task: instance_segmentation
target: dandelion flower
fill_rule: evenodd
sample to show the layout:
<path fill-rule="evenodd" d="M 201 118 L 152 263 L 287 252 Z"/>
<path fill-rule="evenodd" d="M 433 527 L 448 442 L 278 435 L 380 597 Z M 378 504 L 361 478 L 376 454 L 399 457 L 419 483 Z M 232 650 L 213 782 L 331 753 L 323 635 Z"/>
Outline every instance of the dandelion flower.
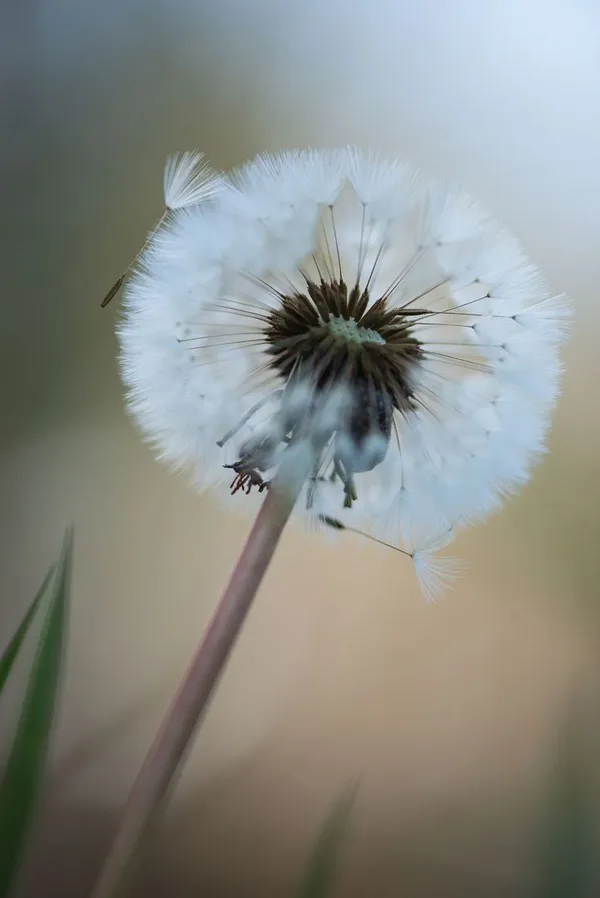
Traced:
<path fill-rule="evenodd" d="M 211 171 L 199 153 L 184 153 L 168 161 L 164 179 L 165 211 L 132 264 L 103 299 L 106 306 L 135 265 L 124 299 L 125 315 L 119 329 L 122 369 L 130 407 L 143 432 L 170 465 L 191 470 L 199 487 L 224 485 L 240 507 L 267 493 L 213 616 L 137 778 L 93 897 L 108 898 L 126 881 L 130 863 L 163 801 L 205 710 L 292 511 L 298 509 L 315 525 L 356 532 L 397 549 L 411 560 L 424 595 L 434 600 L 459 572 L 459 562 L 438 555 L 461 525 L 486 516 L 528 478 L 532 464 L 541 453 L 559 382 L 559 350 L 570 310 L 566 299 L 551 295 L 539 271 L 526 257 L 515 238 L 461 192 L 443 183 L 424 179 L 404 163 L 346 148 L 338 151 L 298 151 L 261 156 L 227 176 Z"/>
<path fill-rule="evenodd" d="M 431 555 L 440 535 L 492 513 L 505 496 L 527 481 L 532 464 L 541 452 L 560 380 L 559 348 L 570 310 L 565 298 L 552 296 L 540 272 L 528 259 L 515 238 L 468 197 L 448 184 L 423 178 L 408 165 L 352 149 L 333 151 L 299 151 L 262 156 L 227 175 L 212 175 L 193 153 L 170 163 L 164 181 L 170 212 L 147 243 L 125 295 L 125 316 L 120 328 L 122 370 L 131 409 L 142 429 L 168 464 L 191 470 L 199 487 L 223 484 L 232 494 L 256 496 L 301 447 L 310 464 L 296 508 L 316 520 L 332 520 L 406 547 L 425 592 L 436 595 L 454 570 Z"/>

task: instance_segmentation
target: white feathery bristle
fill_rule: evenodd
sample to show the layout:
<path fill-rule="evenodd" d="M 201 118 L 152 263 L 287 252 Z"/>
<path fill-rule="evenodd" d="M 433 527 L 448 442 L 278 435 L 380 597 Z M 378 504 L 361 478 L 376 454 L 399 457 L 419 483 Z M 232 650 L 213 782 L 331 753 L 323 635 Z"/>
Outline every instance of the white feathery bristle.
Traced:
<path fill-rule="evenodd" d="M 463 574 L 465 569 L 465 564 L 461 559 L 437 556 L 433 552 L 424 550 L 415 550 L 412 555 L 415 572 L 421 590 L 427 602 L 433 602 L 440 597 L 443 592 L 452 586 L 456 578 Z"/>
<path fill-rule="evenodd" d="M 164 198 L 166 207 L 172 210 L 179 209 L 204 202 L 214 196 L 221 182 L 221 178 L 204 160 L 204 154 L 196 151 L 187 151 L 171 155 L 167 160 L 164 172 Z"/>
<path fill-rule="evenodd" d="M 557 295 L 541 301 L 515 314 L 515 321 L 524 326 L 539 326 L 544 333 L 544 321 L 550 327 L 554 327 L 558 336 L 567 332 L 570 326 L 573 313 L 572 307 L 565 295 Z"/>
<path fill-rule="evenodd" d="M 448 588 L 453 584 L 454 580 L 464 572 L 465 564 L 462 560 L 451 557 L 441 557 L 436 554 L 454 539 L 454 533 L 452 528 L 448 528 L 432 537 L 423 541 L 419 547 L 414 549 L 412 553 L 412 558 L 417 579 L 421 590 L 427 601 L 435 601 Z"/>

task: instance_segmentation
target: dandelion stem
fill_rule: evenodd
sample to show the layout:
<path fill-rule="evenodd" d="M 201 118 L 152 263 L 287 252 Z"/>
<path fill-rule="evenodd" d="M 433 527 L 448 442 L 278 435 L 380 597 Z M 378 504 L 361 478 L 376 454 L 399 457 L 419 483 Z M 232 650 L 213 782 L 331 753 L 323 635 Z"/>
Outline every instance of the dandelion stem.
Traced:
<path fill-rule="evenodd" d="M 159 811 L 189 748 L 197 726 L 207 706 L 270 562 L 305 478 L 296 468 L 293 478 L 276 478 L 257 516 L 242 552 L 210 623 L 147 755 L 126 803 L 116 836 L 92 893 L 92 898 L 114 898 L 122 893 L 128 880 L 133 861 L 150 826 Z"/>

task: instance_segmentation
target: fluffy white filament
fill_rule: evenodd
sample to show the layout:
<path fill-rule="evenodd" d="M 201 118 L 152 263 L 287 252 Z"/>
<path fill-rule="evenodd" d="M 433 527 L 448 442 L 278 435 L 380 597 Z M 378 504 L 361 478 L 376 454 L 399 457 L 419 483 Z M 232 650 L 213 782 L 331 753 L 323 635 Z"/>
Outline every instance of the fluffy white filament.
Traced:
<path fill-rule="evenodd" d="M 549 415 L 556 398 L 560 371 L 558 351 L 570 310 L 564 298 L 551 295 L 538 269 L 527 259 L 514 237 L 459 191 L 446 184 L 423 179 L 407 165 L 350 149 L 285 153 L 259 157 L 228 176 L 212 174 L 199 154 L 184 154 L 167 164 L 164 199 L 171 213 L 151 239 L 125 294 L 125 317 L 120 327 L 122 370 L 130 406 L 141 427 L 168 463 L 193 470 L 198 486 L 228 484 L 231 478 L 222 465 L 235 463 L 246 441 L 267 432 L 279 443 L 273 462 L 286 451 L 285 434 L 277 429 L 283 382 L 271 366 L 264 337 L 266 320 L 285 295 L 306 291 L 306 280 L 342 278 L 350 286 L 368 287 L 371 305 L 385 295 L 389 307 L 420 311 L 410 321 L 410 334 L 422 344 L 423 358 L 414 366 L 415 402 L 411 413 L 395 412 L 391 437 L 382 462 L 355 477 L 358 499 L 345 509 L 340 481 L 330 480 L 333 446 L 324 446 L 298 507 L 408 547 L 423 590 L 435 597 L 455 572 L 455 565 L 435 557 L 437 534 L 486 516 L 528 478 L 531 465 L 543 450 Z M 343 322 L 331 327 L 340 338 L 361 334 Z M 232 502 L 253 502 L 236 494 Z"/>
<path fill-rule="evenodd" d="M 174 210 L 201 203 L 215 195 L 220 183 L 220 178 L 205 161 L 203 153 L 187 151 L 186 152 L 174 154 L 168 159 L 165 167 L 163 183 L 164 199 L 167 209 Z"/>

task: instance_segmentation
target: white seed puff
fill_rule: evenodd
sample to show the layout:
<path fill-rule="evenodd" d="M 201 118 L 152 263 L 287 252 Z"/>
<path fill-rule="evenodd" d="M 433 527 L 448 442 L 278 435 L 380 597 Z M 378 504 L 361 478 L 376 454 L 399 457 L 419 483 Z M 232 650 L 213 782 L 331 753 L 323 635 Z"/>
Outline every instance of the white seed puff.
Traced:
<path fill-rule="evenodd" d="M 460 525 L 486 516 L 529 476 L 530 467 L 542 450 L 559 383 L 559 347 L 571 310 L 565 298 L 551 295 L 540 272 L 526 257 L 515 238 L 460 191 L 447 184 L 424 179 L 408 165 L 354 149 L 334 151 L 297 151 L 259 157 L 227 176 L 210 172 L 200 154 L 184 154 L 169 162 L 165 176 L 167 215 L 149 240 L 125 292 L 125 314 L 119 330 L 123 376 L 131 410 L 162 458 L 178 467 L 191 469 L 199 487 L 226 482 L 238 502 L 265 489 L 285 454 L 308 446 L 313 468 L 296 507 L 316 520 L 331 519 L 407 548 L 425 592 L 436 595 L 455 568 L 433 554 Z"/>

